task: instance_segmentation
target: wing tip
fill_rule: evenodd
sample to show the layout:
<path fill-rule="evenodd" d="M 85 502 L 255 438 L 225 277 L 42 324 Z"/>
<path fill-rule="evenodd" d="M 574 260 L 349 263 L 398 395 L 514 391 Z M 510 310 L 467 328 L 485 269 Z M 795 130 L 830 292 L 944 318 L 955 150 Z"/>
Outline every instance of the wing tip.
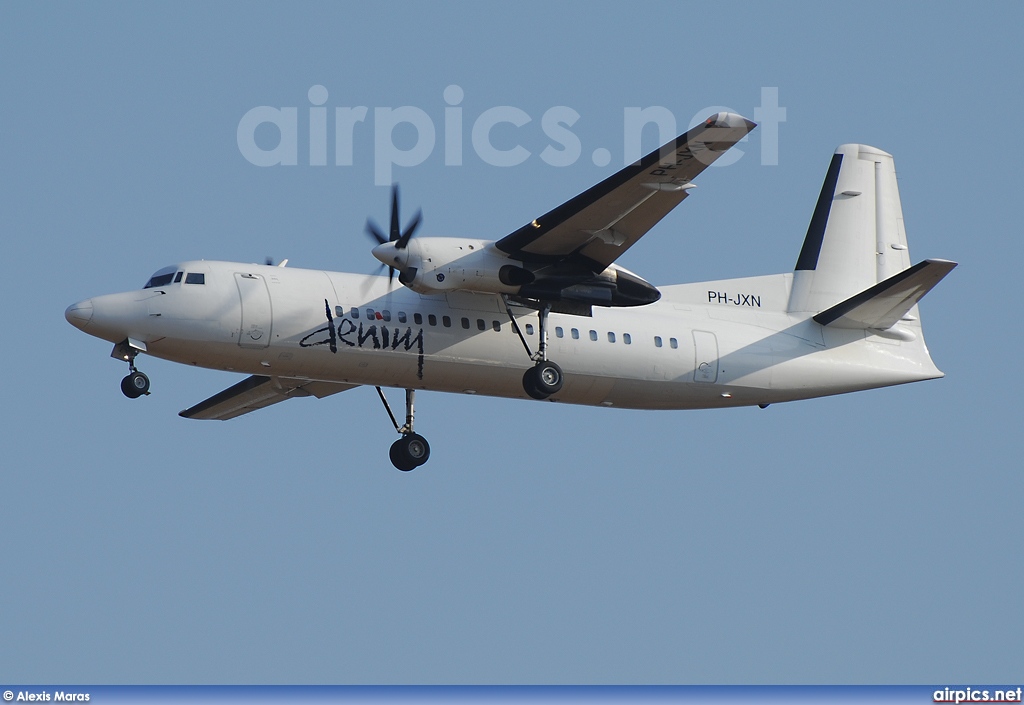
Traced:
<path fill-rule="evenodd" d="M 736 113 L 726 112 L 722 111 L 711 116 L 706 120 L 705 125 L 709 127 L 734 128 L 743 128 L 749 131 L 757 127 L 756 123 Z"/>

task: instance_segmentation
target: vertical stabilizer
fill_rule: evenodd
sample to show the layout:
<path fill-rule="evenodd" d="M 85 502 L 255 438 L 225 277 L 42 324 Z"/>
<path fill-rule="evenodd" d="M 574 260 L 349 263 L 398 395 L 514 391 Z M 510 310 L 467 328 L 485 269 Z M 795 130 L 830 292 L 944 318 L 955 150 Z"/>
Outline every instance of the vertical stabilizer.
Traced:
<path fill-rule="evenodd" d="M 791 312 L 821 312 L 911 267 L 893 159 L 888 153 L 866 145 L 846 144 L 836 150 L 829 167 L 797 262 L 789 305 Z"/>

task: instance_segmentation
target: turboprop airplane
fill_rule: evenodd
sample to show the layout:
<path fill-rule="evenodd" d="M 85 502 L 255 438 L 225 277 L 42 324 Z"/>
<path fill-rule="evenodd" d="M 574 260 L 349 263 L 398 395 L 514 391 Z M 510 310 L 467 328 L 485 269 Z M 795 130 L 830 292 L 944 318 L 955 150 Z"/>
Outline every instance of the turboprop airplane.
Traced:
<path fill-rule="evenodd" d="M 249 374 L 240 382 L 179 414 L 190 419 L 230 419 L 293 397 L 324 397 L 362 385 L 375 386 L 399 436 L 389 452 L 394 466 L 406 472 L 428 461 L 430 446 L 413 428 L 416 389 L 636 409 L 690 409 L 772 404 L 942 377 L 925 346 L 917 304 L 957 263 L 931 258 L 911 266 L 893 160 L 887 152 L 860 144 L 841 145 L 833 155 L 793 273 L 656 287 L 614 262 L 692 191 L 695 177 L 756 126 L 742 116 L 721 112 L 568 201 L 498 240 L 414 236 L 422 218 L 420 212 L 401 230 L 397 189 L 393 190 L 388 234 L 368 220 L 367 231 L 377 244 L 371 252 L 389 272 L 370 276 L 277 266 L 196 260 L 159 269 L 140 290 L 85 299 L 65 310 L 69 323 L 115 345 L 111 355 L 130 365 L 120 388 L 129 399 L 149 394 L 150 380 L 134 366 L 140 352 L 185 364 Z M 381 387 L 405 389 L 405 423 L 399 424 Z"/>

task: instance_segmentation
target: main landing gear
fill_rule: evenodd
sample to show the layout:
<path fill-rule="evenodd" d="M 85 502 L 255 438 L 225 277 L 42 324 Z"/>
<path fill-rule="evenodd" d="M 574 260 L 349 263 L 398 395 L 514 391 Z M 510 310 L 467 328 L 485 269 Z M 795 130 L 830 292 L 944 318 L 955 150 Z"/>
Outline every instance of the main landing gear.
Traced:
<path fill-rule="evenodd" d="M 380 386 L 376 386 L 376 390 L 396 430 L 402 436 L 391 446 L 389 454 L 392 463 L 399 471 L 408 472 L 426 463 L 430 454 L 430 449 L 426 439 L 413 431 L 414 417 L 414 402 L 415 390 L 406 388 L 406 423 L 400 427 Z"/>
<path fill-rule="evenodd" d="M 529 356 L 536 363 L 533 367 L 526 370 L 523 377 L 523 387 L 527 394 L 534 399 L 543 400 L 558 392 L 562 388 L 564 377 L 562 370 L 557 364 L 547 359 L 547 320 L 551 307 L 547 303 L 539 309 L 539 349 L 537 353 L 533 353 L 512 312 L 506 296 L 505 301 L 506 310 L 514 328 Z"/>
<path fill-rule="evenodd" d="M 129 348 L 125 356 L 129 364 L 129 374 L 123 378 L 120 385 L 122 393 L 128 398 L 133 399 L 149 394 L 150 385 L 150 381 L 147 375 L 136 369 L 134 362 L 139 351 Z"/>

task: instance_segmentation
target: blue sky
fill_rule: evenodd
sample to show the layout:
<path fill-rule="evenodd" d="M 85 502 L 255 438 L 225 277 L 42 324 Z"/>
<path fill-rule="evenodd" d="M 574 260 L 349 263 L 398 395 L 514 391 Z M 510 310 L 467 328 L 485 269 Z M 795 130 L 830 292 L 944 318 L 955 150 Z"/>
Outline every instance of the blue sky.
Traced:
<path fill-rule="evenodd" d="M 0 680 L 57 683 L 972 683 L 1020 678 L 1024 525 L 1021 416 L 1019 224 L 1023 55 L 1017 37 L 1024 13 L 1020 3 L 991 3 L 968 15 L 954 3 L 655 3 L 369 3 L 65 4 L 5 3 L 0 10 L 0 226 L 6 267 L 0 288 L 8 374 L 2 402 L 0 496 Z M 416 427 L 431 440 L 432 461 L 416 473 L 397 473 L 386 458 L 394 433 L 372 389 L 287 403 L 226 423 L 185 421 L 175 414 L 238 380 L 235 376 L 145 359 L 154 394 L 132 403 L 117 388 L 124 371 L 103 343 L 68 326 L 62 311 L 80 298 L 139 287 L 158 268 L 183 259 L 289 260 L 295 266 L 370 273 L 376 268 L 363 222 L 387 217 L 388 188 L 375 184 L 375 109 L 415 106 L 437 127 L 437 143 L 419 165 L 395 168 L 407 215 L 424 208 L 423 234 L 499 238 L 583 190 L 623 164 L 626 109 L 663 106 L 681 126 L 725 107 L 753 117 L 765 89 L 775 89 L 787 117 L 778 127 L 777 164 L 764 163 L 765 131 L 754 130 L 735 164 L 706 171 L 696 192 L 622 259 L 622 264 L 658 285 L 790 271 L 832 152 L 841 142 L 867 142 L 895 155 L 912 258 L 942 257 L 962 263 L 922 304 L 925 335 L 944 380 L 758 410 L 637 412 L 422 393 Z M 261 105 L 298 110 L 298 164 L 256 167 L 239 150 L 237 128 L 246 112 Z M 328 108 L 367 106 L 369 118 L 354 129 L 352 165 L 309 165 L 309 90 L 323 85 Z M 494 128 L 494 146 L 530 152 L 518 166 L 492 166 L 471 149 L 471 127 L 499 105 L 518 108 L 531 122 Z M 581 157 L 565 167 L 545 163 L 542 116 L 559 105 L 574 110 Z M 445 164 L 445 89 L 461 88 L 463 164 Z M 418 134 L 406 125 L 390 134 L 397 148 L 413 149 Z M 608 150 L 610 165 L 594 165 L 597 149 Z"/>

